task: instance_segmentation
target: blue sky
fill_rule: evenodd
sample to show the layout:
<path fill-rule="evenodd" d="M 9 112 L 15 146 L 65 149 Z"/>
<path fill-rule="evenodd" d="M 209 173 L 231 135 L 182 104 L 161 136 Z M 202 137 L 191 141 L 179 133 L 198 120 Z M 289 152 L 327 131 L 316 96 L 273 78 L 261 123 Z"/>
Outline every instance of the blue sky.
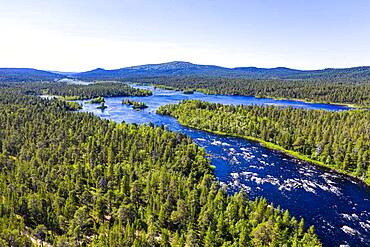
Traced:
<path fill-rule="evenodd" d="M 228 0 L 185 0 L 181 1 L 159 0 L 155 1 L 143 0 L 62 0 L 13 0 L 2 2 L 0 6 L 0 67 L 30 67 L 42 69 L 70 71 L 79 71 L 92 69 L 99 67 L 110 69 L 133 65 L 181 60 L 204 64 L 214 64 L 229 67 L 247 66 L 268 67 L 282 66 L 303 69 L 315 69 L 329 67 L 347 67 L 363 65 L 370 65 L 370 0 Z"/>

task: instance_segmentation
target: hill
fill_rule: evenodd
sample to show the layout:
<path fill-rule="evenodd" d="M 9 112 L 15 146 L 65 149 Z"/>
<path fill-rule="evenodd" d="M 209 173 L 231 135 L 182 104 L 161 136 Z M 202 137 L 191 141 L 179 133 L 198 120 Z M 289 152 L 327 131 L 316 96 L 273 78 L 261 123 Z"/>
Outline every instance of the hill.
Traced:
<path fill-rule="evenodd" d="M 190 76 L 219 77 L 233 77 L 251 79 L 307 79 L 324 78 L 347 79 L 347 78 L 370 79 L 370 66 L 339 69 L 307 70 L 297 70 L 283 67 L 271 68 L 242 67 L 232 68 L 228 68 L 211 65 L 200 65 L 187 62 L 176 61 L 172 62 L 159 64 L 150 64 L 123 68 L 113 70 L 97 69 L 85 72 L 73 74 L 72 77 L 84 80 L 111 80 L 135 78 L 150 77 L 161 77 L 165 76 L 169 77 Z"/>
<path fill-rule="evenodd" d="M 54 72 L 25 68 L 0 68 L 0 81 L 4 82 L 41 81 L 52 81 L 64 78 L 72 78 L 89 81 L 92 80 L 121 80 L 156 77 L 217 77 L 232 78 L 255 79 L 328 79 L 343 81 L 349 80 L 366 81 L 370 81 L 370 66 L 366 66 L 349 68 L 337 69 L 331 68 L 320 70 L 299 70 L 282 67 L 272 68 L 243 67 L 229 68 L 212 65 L 202 65 L 179 61 L 165 63 L 141 65 L 111 70 L 107 70 L 99 68 L 89 71 L 77 73 L 69 72 Z"/>
<path fill-rule="evenodd" d="M 14 82 L 35 81 L 52 81 L 60 79 L 66 77 L 63 75 L 54 73 L 46 71 L 28 68 L 0 68 L 0 82 Z"/>

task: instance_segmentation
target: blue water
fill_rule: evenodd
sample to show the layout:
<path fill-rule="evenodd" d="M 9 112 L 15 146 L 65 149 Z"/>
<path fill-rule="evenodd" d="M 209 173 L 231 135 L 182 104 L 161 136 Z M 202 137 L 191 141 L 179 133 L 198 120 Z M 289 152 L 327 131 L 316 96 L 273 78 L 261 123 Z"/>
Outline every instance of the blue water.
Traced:
<path fill-rule="evenodd" d="M 270 105 L 300 107 L 308 109 L 322 109 L 334 111 L 350 109 L 345 106 L 322 104 L 314 104 L 288 100 L 278 100 L 240 96 L 207 95 L 200 93 L 189 95 L 176 91 L 163 90 L 145 86 L 139 86 L 153 91 L 153 95 L 148 97 L 129 97 L 132 99 L 144 102 L 150 107 L 142 111 L 133 110 L 130 106 L 121 104 L 123 97 L 106 98 L 106 104 L 108 108 L 103 111 L 95 108 L 98 105 L 84 104 L 82 111 L 92 112 L 98 116 L 118 122 L 122 122 L 142 124 L 151 122 L 157 125 L 163 124 L 170 130 L 180 132 L 189 136 L 199 145 L 205 148 L 211 159 L 211 163 L 215 166 L 215 175 L 220 182 L 226 186 L 230 193 L 244 189 L 252 199 L 258 196 L 262 196 L 275 205 L 280 205 L 282 209 L 288 209 L 291 215 L 297 218 L 304 217 L 306 225 L 314 225 L 317 233 L 325 246 L 338 246 L 342 244 L 348 244 L 352 246 L 370 246 L 370 189 L 359 182 L 352 181 L 347 177 L 298 160 L 276 151 L 270 150 L 257 143 L 243 139 L 212 134 L 182 126 L 174 118 L 155 114 L 159 106 L 178 102 L 185 99 L 197 99 L 205 101 L 227 104 L 247 104 Z"/>

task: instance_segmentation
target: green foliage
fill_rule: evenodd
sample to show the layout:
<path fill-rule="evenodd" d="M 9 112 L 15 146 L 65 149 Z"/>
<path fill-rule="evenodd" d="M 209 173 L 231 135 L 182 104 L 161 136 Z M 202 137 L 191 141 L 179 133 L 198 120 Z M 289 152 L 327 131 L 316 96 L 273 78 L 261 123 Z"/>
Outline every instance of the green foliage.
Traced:
<path fill-rule="evenodd" d="M 107 108 L 107 107 L 104 102 L 106 101 L 103 102 L 96 108 L 99 109 L 103 110 Z"/>
<path fill-rule="evenodd" d="M 186 94 L 193 94 L 194 92 L 194 90 L 192 89 L 187 89 L 183 90 L 183 93 Z"/>
<path fill-rule="evenodd" d="M 92 99 L 89 101 L 85 103 L 95 104 L 98 104 L 105 103 L 105 101 L 104 97 L 99 97 Z"/>
<path fill-rule="evenodd" d="M 280 79 L 257 79 L 200 77 L 165 77 L 145 78 L 135 79 L 139 82 L 147 82 L 156 85 L 163 85 L 165 88 L 183 90 L 190 90 L 195 89 L 202 92 L 212 94 L 244 95 L 249 96 L 278 98 L 291 99 L 298 99 L 308 101 L 334 103 L 347 104 L 351 104 L 362 107 L 370 107 L 370 82 L 369 77 L 359 78 L 352 77 L 338 78 L 329 76 L 324 78 L 310 79 L 310 77 L 305 77 L 305 79 L 296 80 Z"/>
<path fill-rule="evenodd" d="M 66 100 L 88 99 L 97 98 L 98 102 L 95 103 L 100 103 L 104 99 L 103 97 L 131 96 L 147 96 L 152 94 L 151 90 L 136 89 L 130 86 L 125 83 L 113 82 L 97 83 L 86 85 L 74 84 L 70 84 L 59 82 L 46 83 L 48 82 L 41 83 L 39 82 L 37 83 L 0 83 L 0 88 L 5 88 L 8 90 L 12 90 L 13 93 L 19 93 L 31 95 L 39 95 L 43 94 L 57 96 L 61 97 Z"/>
<path fill-rule="evenodd" d="M 122 104 L 128 105 L 132 106 L 133 109 L 138 109 L 136 110 L 144 109 L 148 107 L 144 102 L 138 102 L 133 100 L 125 99 L 122 102 Z"/>
<path fill-rule="evenodd" d="M 182 102 L 178 105 L 168 105 L 160 108 L 157 113 L 171 115 L 179 119 L 180 123 L 189 126 L 219 133 L 240 136 L 264 142 L 268 145 L 281 147 L 294 155 L 308 158 L 316 162 L 357 177 L 369 183 L 370 179 L 369 167 L 370 155 L 370 111 L 364 110 L 333 112 L 322 110 L 313 110 L 286 108 L 271 106 L 230 106 L 219 104 L 209 103 L 193 100 Z"/>
<path fill-rule="evenodd" d="M 56 99 L 48 100 L 3 90 L 0 96 L 0 246 L 31 246 L 31 241 L 41 241 L 58 246 L 185 246 L 218 246 L 271 244 L 292 246 L 321 245 L 313 230 L 306 232 L 290 217 L 267 203 L 265 199 L 248 200 L 244 191 L 229 197 L 215 180 L 209 162 L 205 157 L 205 152 L 184 135 L 167 131 L 160 127 L 119 124 L 96 117 L 88 113 L 71 113 L 67 102 Z"/>
<path fill-rule="evenodd" d="M 66 102 L 68 109 L 68 110 L 75 111 L 82 109 L 82 107 L 79 103 L 72 101 L 68 101 Z"/>

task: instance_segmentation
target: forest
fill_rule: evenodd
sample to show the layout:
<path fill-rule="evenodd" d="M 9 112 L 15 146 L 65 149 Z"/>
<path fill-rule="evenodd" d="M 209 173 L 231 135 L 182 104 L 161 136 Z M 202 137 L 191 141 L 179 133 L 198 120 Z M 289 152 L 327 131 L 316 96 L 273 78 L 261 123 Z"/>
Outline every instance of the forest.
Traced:
<path fill-rule="evenodd" d="M 370 81 L 367 79 L 355 79 L 351 78 L 343 79 L 327 78 L 291 80 L 273 79 L 253 79 L 214 77 L 154 77 L 150 78 L 138 78 L 134 80 L 135 82 L 150 83 L 156 85 L 161 85 L 170 88 L 180 90 L 195 90 L 210 94 L 243 95 L 248 96 L 265 97 L 289 99 L 298 99 L 313 102 L 332 103 L 353 105 L 357 107 L 370 107 Z"/>
<path fill-rule="evenodd" d="M 148 96 L 152 94 L 151 90 L 137 89 L 131 87 L 125 83 L 113 82 L 109 82 L 95 83 L 88 85 L 74 84 L 70 84 L 63 82 L 31 82 L 27 83 L 0 83 L 0 89 L 3 88 L 15 92 L 30 95 L 42 95 L 59 96 L 63 99 L 70 100 L 76 100 L 89 99 L 101 97 L 108 97 L 131 96 Z"/>
<path fill-rule="evenodd" d="M 140 102 L 128 99 L 124 99 L 122 102 L 122 104 L 132 106 L 133 109 L 140 110 L 147 108 L 149 107 L 143 102 Z"/>
<path fill-rule="evenodd" d="M 370 112 L 366 110 L 360 110 L 333 112 L 322 110 L 309 110 L 300 108 L 268 106 L 246 106 L 242 105 L 236 106 L 202 102 L 195 100 L 187 100 L 175 105 L 168 105 L 158 108 L 158 114 L 170 115 L 176 117 L 181 124 L 199 129 L 220 133 L 244 137 L 264 143 L 266 146 L 279 149 L 298 157 L 354 176 L 370 184 Z"/>
<path fill-rule="evenodd" d="M 305 226 L 304 220 L 291 217 L 288 212 L 272 205 L 262 198 L 250 201 L 244 191 L 229 196 L 215 179 L 212 169 L 203 149 L 194 144 L 191 139 L 181 134 L 167 131 L 163 127 L 118 123 L 101 119 L 89 113 L 73 112 L 74 108 L 67 102 L 56 98 L 48 99 L 26 94 L 36 92 L 6 87 L 2 87 L 0 94 L 0 246 L 33 246 L 38 241 L 44 245 L 63 246 L 249 246 L 322 246 L 312 227 Z M 106 89 L 86 89 L 77 93 L 67 94 L 83 98 L 90 94 L 102 97 Z M 66 95 L 68 91 L 57 92 L 53 90 L 55 94 Z"/>

